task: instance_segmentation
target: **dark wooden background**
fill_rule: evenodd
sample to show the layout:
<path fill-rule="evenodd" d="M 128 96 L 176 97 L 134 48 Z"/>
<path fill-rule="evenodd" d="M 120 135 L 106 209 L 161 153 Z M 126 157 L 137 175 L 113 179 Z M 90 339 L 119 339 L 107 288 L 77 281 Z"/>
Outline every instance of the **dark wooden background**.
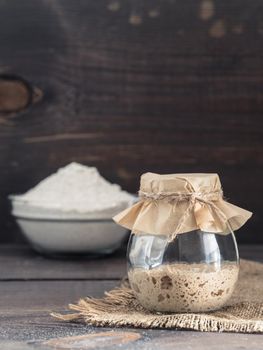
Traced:
<path fill-rule="evenodd" d="M 59 167 L 75 161 L 98 167 L 103 176 L 134 193 L 138 188 L 140 174 L 146 171 L 166 173 L 173 172 L 219 172 L 226 196 L 234 203 L 255 212 L 253 218 L 237 235 L 239 242 L 263 243 L 263 171 L 262 167 L 263 159 L 263 2 L 259 0 L 81 0 L 0 0 L 0 228 L 0 242 L 20 242 L 21 236 L 9 213 L 7 194 L 25 192 Z"/>

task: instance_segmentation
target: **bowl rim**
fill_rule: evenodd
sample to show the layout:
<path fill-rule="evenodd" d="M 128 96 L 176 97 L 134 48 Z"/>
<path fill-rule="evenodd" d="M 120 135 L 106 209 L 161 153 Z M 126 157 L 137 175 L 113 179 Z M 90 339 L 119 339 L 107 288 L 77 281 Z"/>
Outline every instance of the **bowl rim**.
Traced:
<path fill-rule="evenodd" d="M 16 195 L 11 194 L 7 197 L 10 201 L 12 206 L 11 213 L 14 218 L 18 219 L 38 221 L 59 221 L 64 222 L 68 221 L 73 222 L 114 222 L 113 218 L 117 213 L 115 208 L 109 208 L 105 210 L 100 211 L 88 212 L 68 211 L 64 211 L 59 209 L 42 207 L 29 203 L 16 197 Z M 134 204 L 138 199 L 135 195 L 134 198 L 130 203 L 127 202 L 125 206 L 121 205 L 118 209 L 118 212 L 124 210 L 129 206 Z"/>
<path fill-rule="evenodd" d="M 60 218 L 56 217 L 52 217 L 28 216 L 24 216 L 26 215 L 12 213 L 15 219 L 21 220 L 32 221 L 40 221 L 59 222 L 76 222 L 99 223 L 115 223 L 113 219 L 111 218 L 85 218 L 62 217 Z"/>

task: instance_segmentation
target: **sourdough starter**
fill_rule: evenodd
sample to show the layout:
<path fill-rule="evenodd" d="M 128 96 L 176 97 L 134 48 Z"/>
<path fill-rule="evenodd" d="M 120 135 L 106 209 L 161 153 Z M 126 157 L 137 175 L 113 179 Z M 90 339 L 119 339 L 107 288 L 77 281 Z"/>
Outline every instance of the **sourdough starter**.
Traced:
<path fill-rule="evenodd" d="M 224 305 L 231 296 L 238 278 L 239 267 L 236 263 L 224 263 L 218 270 L 214 265 L 202 264 L 171 264 L 148 270 L 141 268 L 135 268 L 130 270 L 128 274 L 131 286 L 139 302 L 146 308 L 153 311 L 168 312 L 199 312 L 219 309 Z"/>

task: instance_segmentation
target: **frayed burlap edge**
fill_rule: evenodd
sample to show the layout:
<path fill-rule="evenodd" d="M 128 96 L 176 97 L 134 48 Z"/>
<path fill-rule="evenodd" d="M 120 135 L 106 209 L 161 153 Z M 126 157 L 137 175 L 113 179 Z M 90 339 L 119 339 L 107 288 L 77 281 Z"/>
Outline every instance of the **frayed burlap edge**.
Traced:
<path fill-rule="evenodd" d="M 77 304 L 70 304 L 68 309 L 76 311 L 76 313 L 70 314 L 63 314 L 53 313 L 52 316 L 63 321 L 83 322 L 89 325 L 105 327 L 123 327 L 150 328 L 183 329 L 193 330 L 205 332 L 225 332 L 248 333 L 263 333 L 263 303 L 262 290 L 263 264 L 255 263 L 248 261 L 242 261 L 241 268 L 241 274 L 236 296 L 233 299 L 233 304 L 218 311 L 197 314 L 191 313 L 177 313 L 170 314 L 152 313 L 146 310 L 139 304 L 132 291 L 127 284 L 123 284 L 121 287 L 105 293 L 105 297 L 101 299 L 97 299 L 88 297 L 80 300 Z M 257 286 L 251 285 L 252 281 L 258 281 Z M 248 293 L 246 290 L 250 284 L 251 289 Z M 245 299 L 250 296 L 252 302 Z M 239 291 L 243 295 L 238 295 Z"/>

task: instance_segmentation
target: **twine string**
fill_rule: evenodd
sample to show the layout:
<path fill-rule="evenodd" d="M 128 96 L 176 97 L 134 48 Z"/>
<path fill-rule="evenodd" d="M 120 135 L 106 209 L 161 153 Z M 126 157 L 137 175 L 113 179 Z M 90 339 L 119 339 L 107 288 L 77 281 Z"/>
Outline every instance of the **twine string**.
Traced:
<path fill-rule="evenodd" d="M 211 211 L 216 214 L 220 222 L 224 225 L 226 224 L 228 228 L 232 231 L 227 218 L 223 211 L 214 203 L 223 198 L 223 193 L 222 189 L 217 191 L 205 192 L 193 192 L 187 193 L 175 192 L 171 192 L 161 193 L 163 192 L 155 193 L 149 192 L 139 191 L 139 197 L 143 200 L 152 200 L 154 201 L 165 200 L 171 203 L 176 203 L 183 201 L 188 201 L 188 205 L 186 210 L 183 215 L 180 219 L 178 223 L 174 232 L 170 235 L 169 239 L 170 241 L 174 240 L 176 236 L 179 232 L 186 220 L 194 209 L 196 202 L 202 203 L 208 205 Z"/>

